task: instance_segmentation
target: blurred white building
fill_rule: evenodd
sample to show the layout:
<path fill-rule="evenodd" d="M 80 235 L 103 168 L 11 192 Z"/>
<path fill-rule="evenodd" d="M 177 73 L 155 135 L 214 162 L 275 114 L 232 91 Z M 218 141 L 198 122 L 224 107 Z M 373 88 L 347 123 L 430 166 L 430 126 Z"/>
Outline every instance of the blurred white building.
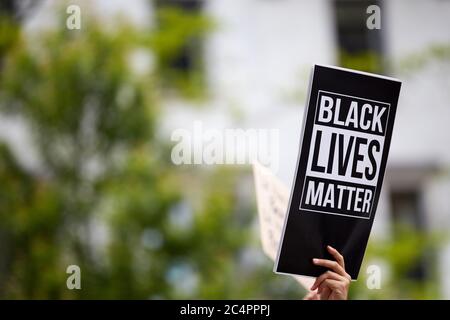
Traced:
<path fill-rule="evenodd" d="M 384 187 L 374 226 L 373 237 L 391 237 L 393 222 L 403 221 L 420 230 L 450 232 L 450 62 L 428 53 L 432 47 L 450 46 L 450 1 L 438 0 L 353 1 L 315 0 L 154 0 L 155 4 L 172 3 L 190 10 L 202 10 L 214 19 L 216 28 L 203 44 L 202 53 L 210 98 L 201 104 L 207 104 L 207 108 L 186 108 L 187 101 L 167 98 L 165 120 L 161 134 L 169 139 L 172 131 L 178 128 L 192 129 L 194 121 L 201 120 L 206 128 L 274 128 L 280 130 L 278 175 L 288 186 L 292 184 L 298 149 L 304 104 L 311 66 L 316 63 L 334 65 L 339 64 L 339 48 L 356 51 L 370 50 L 377 53 L 396 67 L 412 57 L 421 57 L 422 62 L 411 72 L 403 72 L 398 68 L 387 67 L 381 72 L 404 80 L 401 93 Z M 98 0 L 99 11 L 107 14 L 128 13 L 134 20 L 146 23 L 152 12 L 147 0 Z M 450 298 L 450 245 L 438 253 L 443 297 Z M 369 4 L 378 4 L 381 8 L 381 30 L 369 30 L 365 23 L 368 15 L 365 11 Z M 430 271 L 422 265 L 416 276 L 425 278 Z M 41 21 L 48 19 L 41 9 Z M 189 63 L 183 63 L 182 68 L 189 68 Z M 70 1 L 85 4 L 90 1 Z M 183 58 L 189 60 L 189 53 Z"/>
<path fill-rule="evenodd" d="M 450 227 L 450 63 L 430 53 L 435 48 L 450 46 L 450 1 L 434 0 L 358 1 L 342 1 L 322 0 L 310 1 L 288 0 L 217 0 L 203 2 L 203 9 L 218 25 L 205 44 L 204 55 L 209 89 L 213 97 L 208 102 L 210 111 L 188 112 L 181 102 L 168 101 L 167 130 L 179 127 L 192 128 L 190 122 L 201 118 L 208 127 L 279 128 L 280 134 L 278 174 L 290 187 L 295 170 L 304 103 L 311 64 L 339 64 L 339 48 L 351 51 L 373 51 L 391 64 L 381 72 L 404 80 L 401 93 L 384 187 L 374 226 L 373 237 L 392 237 L 392 225 L 396 222 L 403 222 L 420 231 L 443 231 L 448 234 Z M 437 255 L 443 297 L 450 299 L 450 246 L 446 246 Z M 369 30 L 366 25 L 366 7 L 374 3 L 381 7 L 381 30 Z M 426 279 L 432 272 L 425 262 L 417 268 L 412 276 Z M 415 57 L 424 58 L 411 70 L 403 72 L 401 66 Z M 183 6 L 196 7 L 197 0 L 170 0 Z M 244 115 L 237 120 L 229 116 L 237 105 Z"/>

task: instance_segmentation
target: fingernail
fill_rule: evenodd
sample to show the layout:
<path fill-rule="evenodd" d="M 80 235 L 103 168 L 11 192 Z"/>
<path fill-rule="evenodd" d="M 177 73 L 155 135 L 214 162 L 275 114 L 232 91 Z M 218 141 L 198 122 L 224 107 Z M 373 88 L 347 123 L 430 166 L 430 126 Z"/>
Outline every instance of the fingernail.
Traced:
<path fill-rule="evenodd" d="M 318 261 L 318 259 L 314 258 L 313 259 L 313 263 L 317 263 Z"/>

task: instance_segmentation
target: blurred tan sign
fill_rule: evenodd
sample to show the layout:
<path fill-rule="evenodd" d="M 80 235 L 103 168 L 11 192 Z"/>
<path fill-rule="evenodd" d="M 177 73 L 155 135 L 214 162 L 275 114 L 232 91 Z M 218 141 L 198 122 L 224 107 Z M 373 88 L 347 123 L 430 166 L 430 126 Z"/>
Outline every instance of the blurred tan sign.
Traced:
<path fill-rule="evenodd" d="M 260 232 L 262 245 L 264 253 L 271 259 L 275 261 L 278 249 L 289 200 L 289 190 L 269 169 L 255 161 L 253 168 L 255 183 L 258 212 L 260 225 Z M 298 276 L 292 275 L 305 289 L 309 290 L 316 278 L 302 276 Z"/>

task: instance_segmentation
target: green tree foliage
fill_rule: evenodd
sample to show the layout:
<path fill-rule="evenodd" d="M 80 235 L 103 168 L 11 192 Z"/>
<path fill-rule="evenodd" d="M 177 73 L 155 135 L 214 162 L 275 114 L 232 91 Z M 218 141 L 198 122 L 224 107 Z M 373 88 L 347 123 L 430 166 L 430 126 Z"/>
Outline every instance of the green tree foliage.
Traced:
<path fill-rule="evenodd" d="M 37 157 L 37 169 L 24 169 L 7 144 L 0 147 L 0 178 L 3 184 L 0 199 L 0 296 L 7 298 L 299 298 L 301 291 L 297 283 L 288 277 L 274 277 L 271 271 L 272 263 L 262 254 L 254 227 L 255 211 L 252 192 L 243 199 L 241 184 L 250 175 L 248 171 L 221 168 L 210 170 L 174 167 L 170 161 L 169 146 L 156 135 L 161 112 L 160 94 L 169 85 L 182 92 L 179 84 L 190 80 L 169 70 L 170 61 L 190 38 L 200 38 L 208 30 L 206 18 L 164 8 L 160 13 L 161 26 L 151 29 L 136 29 L 122 22 L 112 28 L 106 28 L 84 17 L 82 30 L 70 31 L 63 27 L 32 39 L 22 34 L 18 28 L 15 38 L 4 54 L 0 86 L 0 105 L 3 116 L 13 115 L 20 118 L 30 130 Z M 81 290 L 67 290 L 66 285 L 66 267 L 73 264 L 81 267 Z M 137 51 L 156 57 L 156 64 L 149 70 L 136 72 L 132 57 Z"/>
<path fill-rule="evenodd" d="M 139 200 L 123 219 L 129 218 L 128 226 L 140 224 L 139 218 L 150 222 L 166 214 L 177 188 L 167 186 L 167 166 L 158 156 L 159 144 L 154 137 L 158 112 L 156 75 L 149 73 L 139 76 L 133 74 L 130 61 L 133 51 L 141 47 L 150 52 L 155 34 L 139 31 L 123 24 L 113 30 L 106 31 L 98 24 L 84 21 L 85 32 L 72 32 L 63 27 L 32 41 L 18 32 L 14 44 L 5 55 L 1 83 L 1 106 L 4 114 L 19 115 L 31 130 L 41 169 L 39 173 L 31 173 L 21 169 L 6 146 L 2 146 L 2 176 L 3 186 L 1 214 L 4 219 L 0 222 L 5 249 L 2 253 L 2 280 L 0 291 L 4 297 L 57 298 L 76 295 L 93 297 L 95 292 L 103 296 L 146 297 L 136 288 L 114 291 L 102 290 L 101 281 L 116 269 L 122 273 L 121 264 L 132 266 L 134 262 L 122 254 L 123 260 L 117 261 L 113 248 L 110 262 L 99 254 L 102 248 L 96 248 L 95 230 L 96 223 L 105 224 L 97 216 L 98 208 L 110 198 L 109 193 L 116 190 L 115 186 L 130 180 L 126 188 L 124 203 L 132 203 L 134 199 Z M 83 282 L 93 290 L 69 291 L 65 288 L 65 265 L 77 264 L 82 268 Z M 140 187 L 139 181 L 143 181 L 142 194 L 135 194 L 133 190 Z M 17 30 L 7 19 L 3 19 L 3 24 Z M 116 234 L 113 226 L 111 239 L 114 247 Z M 127 247 L 129 255 L 134 252 L 134 247 Z M 123 246 L 135 244 L 124 242 Z M 128 281 L 119 281 L 125 286 Z M 107 278 L 104 283 L 112 283 Z M 135 216 L 139 213 L 145 217 Z"/>
<path fill-rule="evenodd" d="M 382 240 L 370 241 L 362 268 L 360 274 L 360 280 L 353 285 L 350 293 L 352 298 L 359 299 L 439 299 L 440 293 L 439 277 L 436 262 L 437 262 L 436 255 L 448 239 L 441 233 L 434 233 L 420 232 L 406 225 L 396 225 L 393 230 L 395 237 Z M 371 275 L 365 272 L 370 264 L 375 264 L 381 268 L 381 280 L 379 289 L 373 288 L 370 290 L 366 284 Z M 417 272 L 418 267 L 424 268 L 422 272 Z"/>
<path fill-rule="evenodd" d="M 138 44 L 134 30 L 126 26 L 115 31 L 105 32 L 97 25 L 89 24 L 89 32 L 77 33 L 61 28 L 55 33 L 47 34 L 33 44 L 21 35 L 5 57 L 1 82 L 1 106 L 5 113 L 19 115 L 31 129 L 33 141 L 38 153 L 42 172 L 38 175 L 17 170 L 12 172 L 6 165 L 5 174 L 21 177 L 17 195 L 23 194 L 24 200 L 17 198 L 10 206 L 20 205 L 18 209 L 7 211 L 2 206 L 2 213 L 11 216 L 11 226 L 7 227 L 11 234 L 11 243 L 17 244 L 8 260 L 3 292 L 6 297 L 62 297 L 65 293 L 64 289 L 65 265 L 71 262 L 80 265 L 87 280 L 96 275 L 95 261 L 90 228 L 95 217 L 95 208 L 102 199 L 102 181 L 111 175 L 124 170 L 120 157 L 147 144 L 149 149 L 157 147 L 152 144 L 157 109 L 150 77 L 146 79 L 134 77 L 130 71 L 129 62 L 130 51 Z M 6 191 L 14 186 L 4 185 Z M 11 158 L 5 150 L 6 160 Z M 21 212 L 21 221 L 16 219 Z M 30 207 L 22 207 L 29 202 Z"/>
<path fill-rule="evenodd" d="M 374 73 L 382 73 L 383 67 L 384 62 L 381 56 L 375 52 L 371 51 L 356 53 L 349 53 L 343 50 L 339 51 L 339 60 L 342 67 L 351 69 L 364 71 Z"/>
<path fill-rule="evenodd" d="M 0 180 L 2 184 L 0 195 L 0 298 L 244 298 L 302 298 L 303 291 L 291 277 L 273 276 L 271 261 L 263 255 L 257 233 L 253 185 L 248 179 L 250 172 L 242 169 L 222 168 L 182 168 L 173 166 L 170 161 L 170 146 L 158 136 L 158 126 L 161 119 L 161 95 L 169 88 L 186 97 L 195 97 L 205 89 L 201 80 L 201 63 L 197 63 L 192 73 L 175 69 L 173 64 L 191 40 L 199 41 L 210 29 L 212 23 L 203 16 L 166 8 L 157 13 L 158 26 L 151 29 L 137 29 L 123 22 L 110 29 L 84 16 L 82 30 L 66 30 L 63 20 L 55 31 L 30 37 L 22 34 L 17 20 L 11 18 L 12 12 L 0 18 L 0 109 L 2 117 L 15 116 L 25 124 L 31 134 L 34 152 L 14 155 L 10 144 L 0 144 Z M 410 242 L 410 236 L 392 246 L 375 246 L 378 256 L 393 257 L 394 275 L 389 288 L 393 288 L 404 275 L 403 261 L 413 261 L 416 246 L 426 242 Z M 81 290 L 68 290 L 66 286 L 66 267 L 73 264 L 81 267 Z M 140 65 L 134 66 L 136 51 L 155 61 L 149 71 Z M 367 297 L 363 281 L 355 285 L 353 297 Z M 32 157 L 36 168 L 24 168 L 19 157 Z M 398 289 L 407 292 L 412 287 L 404 283 Z M 404 297 L 397 294 L 388 297 Z"/>

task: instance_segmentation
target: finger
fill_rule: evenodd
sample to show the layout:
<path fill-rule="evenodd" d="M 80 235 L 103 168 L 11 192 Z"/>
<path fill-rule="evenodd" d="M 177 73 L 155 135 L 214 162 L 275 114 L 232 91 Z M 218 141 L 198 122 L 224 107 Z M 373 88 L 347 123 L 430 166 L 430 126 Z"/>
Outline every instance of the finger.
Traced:
<path fill-rule="evenodd" d="M 339 251 L 332 247 L 328 245 L 327 248 L 327 249 L 329 252 L 335 259 L 341 267 L 345 270 L 345 263 L 344 258 L 339 252 Z"/>
<path fill-rule="evenodd" d="M 325 259 L 320 259 L 314 258 L 313 261 L 314 264 L 320 266 L 330 269 L 335 272 L 342 276 L 347 277 L 347 275 L 345 271 L 341 265 L 340 265 L 335 261 L 333 261 Z"/>
<path fill-rule="evenodd" d="M 327 271 L 318 277 L 316 279 L 310 290 L 314 290 L 318 288 L 318 287 L 324 280 L 329 279 L 339 280 L 343 280 L 343 277 L 336 273 L 331 271 Z"/>

